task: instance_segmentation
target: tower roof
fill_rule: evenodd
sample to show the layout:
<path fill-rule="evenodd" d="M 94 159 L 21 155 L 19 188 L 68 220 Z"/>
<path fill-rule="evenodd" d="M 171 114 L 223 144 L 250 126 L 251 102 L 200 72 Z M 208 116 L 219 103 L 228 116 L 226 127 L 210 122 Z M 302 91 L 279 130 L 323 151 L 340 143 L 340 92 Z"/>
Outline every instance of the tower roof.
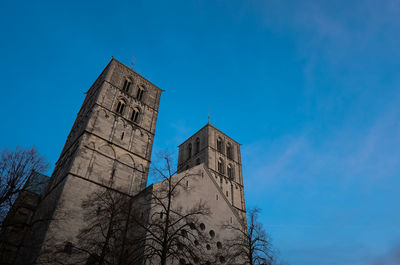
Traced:
<path fill-rule="evenodd" d="M 179 145 L 178 146 L 179 148 L 182 144 L 183 145 L 188 141 L 195 135 L 199 133 L 201 131 L 208 127 L 212 128 L 218 131 L 218 132 L 232 140 L 234 142 L 240 145 L 241 145 L 240 143 L 235 140 L 231 137 L 226 134 L 209 122 L 207 124 L 202 127 L 202 128 L 197 131 L 192 135 L 186 139 L 186 140 Z"/>

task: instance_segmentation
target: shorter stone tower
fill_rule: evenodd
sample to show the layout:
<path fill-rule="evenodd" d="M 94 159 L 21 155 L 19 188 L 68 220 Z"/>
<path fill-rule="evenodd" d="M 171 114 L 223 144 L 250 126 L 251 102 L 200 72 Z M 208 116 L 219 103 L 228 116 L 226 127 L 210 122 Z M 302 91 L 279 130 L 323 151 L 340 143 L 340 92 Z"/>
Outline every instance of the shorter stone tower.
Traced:
<path fill-rule="evenodd" d="M 209 123 L 179 146 L 178 169 L 178 173 L 182 172 L 202 163 L 204 163 L 218 183 L 227 199 L 231 204 L 239 213 L 243 217 L 245 210 L 242 169 L 241 159 L 240 144 Z"/>

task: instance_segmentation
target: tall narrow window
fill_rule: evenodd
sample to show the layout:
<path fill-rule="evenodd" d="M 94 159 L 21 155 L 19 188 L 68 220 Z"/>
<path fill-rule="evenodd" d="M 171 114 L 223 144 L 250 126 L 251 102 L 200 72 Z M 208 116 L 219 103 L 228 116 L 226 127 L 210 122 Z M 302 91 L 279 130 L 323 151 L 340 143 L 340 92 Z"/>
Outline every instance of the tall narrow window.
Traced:
<path fill-rule="evenodd" d="M 234 177 L 234 172 L 233 168 L 231 164 L 230 163 L 227 167 L 227 174 L 229 178 L 233 179 Z"/>
<path fill-rule="evenodd" d="M 144 92 L 144 87 L 140 86 L 138 88 L 137 94 L 136 96 L 137 100 L 142 101 Z"/>
<path fill-rule="evenodd" d="M 123 114 L 123 113 L 125 106 L 125 102 L 122 100 L 120 100 L 117 105 L 116 110 L 117 113 L 122 114 Z"/>
<path fill-rule="evenodd" d="M 139 122 L 140 110 L 138 108 L 134 108 L 132 112 L 131 119 L 133 122 L 137 123 Z"/>
<path fill-rule="evenodd" d="M 123 91 L 128 92 L 129 92 L 130 87 L 131 85 L 131 81 L 127 79 L 126 79 L 123 86 Z"/>
<path fill-rule="evenodd" d="M 229 143 L 228 143 L 226 148 L 227 152 L 227 156 L 229 159 L 233 159 L 232 145 Z"/>
<path fill-rule="evenodd" d="M 192 152 L 192 145 L 190 142 L 187 148 L 188 155 L 188 159 L 191 158 Z"/>
<path fill-rule="evenodd" d="M 224 174 L 224 164 L 222 159 L 219 159 L 218 162 L 218 172 L 222 174 Z"/>
<path fill-rule="evenodd" d="M 217 143 L 217 151 L 221 153 L 222 153 L 223 147 L 223 143 L 221 138 L 219 137 L 218 136 Z"/>
<path fill-rule="evenodd" d="M 197 136 L 195 144 L 195 153 L 198 153 L 200 150 L 200 140 Z"/>

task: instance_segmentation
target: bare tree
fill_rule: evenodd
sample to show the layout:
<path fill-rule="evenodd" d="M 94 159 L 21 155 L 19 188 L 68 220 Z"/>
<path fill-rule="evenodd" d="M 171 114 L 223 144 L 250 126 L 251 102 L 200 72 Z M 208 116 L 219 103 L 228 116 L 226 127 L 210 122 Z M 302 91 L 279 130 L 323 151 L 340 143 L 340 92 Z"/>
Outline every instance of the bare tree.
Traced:
<path fill-rule="evenodd" d="M 138 264 L 133 261 L 133 253 L 137 252 L 136 241 L 127 236 L 134 236 L 134 231 L 130 231 L 131 225 L 131 214 L 132 204 L 134 197 L 120 192 L 116 189 L 100 187 L 97 190 L 89 194 L 86 200 L 83 201 L 81 207 L 85 225 L 80 231 L 75 241 L 55 242 L 50 238 L 46 244 L 50 247 L 46 247 L 37 261 L 38 264 L 63 264 L 112 265 L 129 265 Z M 135 246 L 130 244 L 135 242 Z"/>
<path fill-rule="evenodd" d="M 32 185 L 24 185 L 33 172 L 43 173 L 47 170 L 49 165 L 43 156 L 41 156 L 35 148 L 23 149 L 18 147 L 12 151 L 8 149 L 4 149 L 1 151 L 0 164 L 0 223 L 2 226 L 6 215 L 10 209 L 18 195 L 23 191 L 31 189 L 33 185 L 38 185 L 39 183 L 32 182 Z"/>
<path fill-rule="evenodd" d="M 256 208 L 248 210 L 247 215 L 247 229 L 241 227 L 237 227 L 229 225 L 225 225 L 225 229 L 230 229 L 236 236 L 226 242 L 227 250 L 228 264 L 237 264 L 260 265 L 270 265 L 277 264 L 275 256 L 275 252 L 272 246 L 270 238 L 265 231 L 262 224 L 258 220 L 259 209 Z"/>
<path fill-rule="evenodd" d="M 159 155 L 159 163 L 154 165 L 152 169 L 152 174 L 155 179 L 160 180 L 160 182 L 149 187 L 147 194 L 143 194 L 146 198 L 138 203 L 137 202 L 135 211 L 136 215 L 134 219 L 135 223 L 142 231 L 143 251 L 143 264 L 158 264 L 162 265 L 171 264 L 177 262 L 181 264 L 205 262 L 208 258 L 206 252 L 203 248 L 208 240 L 207 236 L 201 232 L 201 218 L 210 214 L 209 207 L 201 199 L 196 202 L 191 200 L 190 205 L 185 207 L 182 203 L 185 197 L 185 192 L 190 192 L 192 188 L 187 184 L 191 181 L 200 176 L 197 174 L 189 173 L 188 171 L 177 174 L 170 154 L 164 152 Z M 139 210 L 148 208 L 147 214 L 141 214 Z"/>
<path fill-rule="evenodd" d="M 22 246 L 26 233 L 33 225 L 29 220 L 35 208 L 39 202 L 40 196 L 44 189 L 48 180 L 47 176 L 39 174 L 45 172 L 48 168 L 48 164 L 35 148 L 23 149 L 18 147 L 12 151 L 5 149 L 1 150 L 0 165 L 0 264 L 12 264 L 17 256 L 17 252 Z"/>
<path fill-rule="evenodd" d="M 119 192 L 117 187 L 101 188 L 88 195 L 87 199 L 83 201 L 82 208 L 85 225 L 74 242 L 61 242 L 46 250 L 40 258 L 39 264 L 52 264 L 123 265 L 153 264 L 162 265 L 170 264 L 203 262 L 207 257 L 205 249 L 208 238 L 201 230 L 201 217 L 209 214 L 209 209 L 203 201 L 192 202 L 186 207 L 179 203 L 179 196 L 191 191 L 186 181 L 191 181 L 199 175 L 182 172 L 176 175 L 172 165 L 171 156 L 164 153 L 161 157 L 162 162 L 154 166 L 152 170 L 153 177 L 161 182 L 152 185 L 134 196 Z"/>

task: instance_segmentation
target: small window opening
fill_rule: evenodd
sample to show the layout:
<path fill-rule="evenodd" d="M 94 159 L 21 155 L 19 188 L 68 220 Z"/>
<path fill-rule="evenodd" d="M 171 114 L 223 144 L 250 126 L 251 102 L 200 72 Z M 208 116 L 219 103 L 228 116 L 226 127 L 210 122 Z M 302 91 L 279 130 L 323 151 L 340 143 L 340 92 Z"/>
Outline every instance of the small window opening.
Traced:
<path fill-rule="evenodd" d="M 123 91 L 128 92 L 129 92 L 130 84 L 131 86 L 131 81 L 126 79 L 123 86 Z"/>
<path fill-rule="evenodd" d="M 188 159 L 190 159 L 192 154 L 192 145 L 190 142 L 187 149 L 188 153 Z"/>
<path fill-rule="evenodd" d="M 135 107 L 132 111 L 131 117 L 131 121 L 132 121 L 136 123 L 138 123 L 139 122 L 140 110 L 136 108 Z"/>
<path fill-rule="evenodd" d="M 140 101 L 143 99 L 144 89 L 141 85 L 138 89 L 136 98 Z"/>
<path fill-rule="evenodd" d="M 65 246 L 64 247 L 64 252 L 68 254 L 69 255 L 73 254 L 72 253 L 73 244 L 70 242 L 66 242 Z"/>
<path fill-rule="evenodd" d="M 211 247 L 208 243 L 206 246 L 207 251 L 208 250 L 212 249 L 211 248 Z"/>
<path fill-rule="evenodd" d="M 218 200 L 218 194 L 216 194 L 216 200 Z"/>
<path fill-rule="evenodd" d="M 221 263 L 225 263 L 225 259 L 222 255 L 221 257 L 220 255 L 219 260 Z"/>
<path fill-rule="evenodd" d="M 203 232 L 205 230 L 205 226 L 204 223 L 202 223 L 200 224 L 200 228 Z"/>
<path fill-rule="evenodd" d="M 215 231 L 214 230 L 210 230 L 209 233 L 210 237 L 213 238 L 215 237 Z"/>
<path fill-rule="evenodd" d="M 112 170 L 110 178 L 112 181 L 114 178 L 115 172 L 116 170 L 114 166 L 112 169 Z"/>
<path fill-rule="evenodd" d="M 222 174 L 224 174 L 224 164 L 221 158 L 220 160 L 219 158 L 218 163 L 218 172 Z"/>
<path fill-rule="evenodd" d="M 163 219 L 163 212 L 160 212 L 160 219 Z"/>
<path fill-rule="evenodd" d="M 233 168 L 231 164 L 229 164 L 227 168 L 227 174 L 229 178 L 233 179 L 234 177 L 234 172 Z"/>
<path fill-rule="evenodd" d="M 229 143 L 227 145 L 227 149 L 226 147 L 227 151 L 227 156 L 229 159 L 233 159 L 232 145 Z"/>
<path fill-rule="evenodd" d="M 195 153 L 198 153 L 200 150 L 200 139 L 198 138 L 196 138 L 195 147 Z"/>
<path fill-rule="evenodd" d="M 119 101 L 117 105 L 116 112 L 120 114 L 124 114 L 123 113 L 125 107 L 125 103 L 123 101 Z"/>
<path fill-rule="evenodd" d="M 122 132 L 121 136 L 121 140 L 123 140 L 124 136 L 124 132 Z"/>
<path fill-rule="evenodd" d="M 216 244 L 218 249 L 222 249 L 222 243 L 218 241 L 217 244 Z"/>
<path fill-rule="evenodd" d="M 221 138 L 219 137 L 218 136 L 217 143 L 217 151 L 221 153 L 222 153 L 223 147 L 223 143 Z"/>
<path fill-rule="evenodd" d="M 101 212 L 101 208 L 102 207 L 98 206 L 96 211 L 96 215 L 99 216 Z"/>
<path fill-rule="evenodd" d="M 228 191 L 226 191 L 226 195 L 228 198 L 229 195 Z"/>

